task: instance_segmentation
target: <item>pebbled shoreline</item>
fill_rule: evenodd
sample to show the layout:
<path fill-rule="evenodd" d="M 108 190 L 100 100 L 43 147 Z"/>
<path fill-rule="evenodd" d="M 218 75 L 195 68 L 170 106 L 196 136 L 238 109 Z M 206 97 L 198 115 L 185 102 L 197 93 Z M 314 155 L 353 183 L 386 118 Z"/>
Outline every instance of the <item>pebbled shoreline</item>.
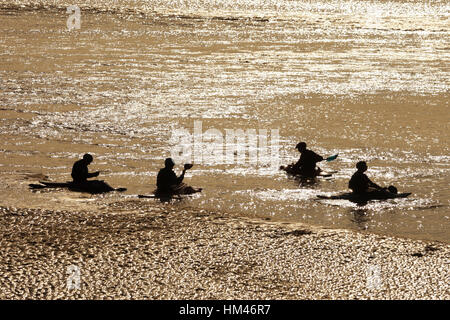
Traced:
<path fill-rule="evenodd" d="M 266 221 L 194 209 L 182 209 L 152 201 L 130 200 L 105 204 L 102 212 L 74 212 L 0 207 L 0 228 L 2 253 L 0 257 L 0 299 L 449 299 L 450 259 L 450 244 L 406 239 L 350 231 L 326 229 L 296 224 Z M 68 290 L 69 266 L 76 266 L 80 272 L 80 288 Z"/>

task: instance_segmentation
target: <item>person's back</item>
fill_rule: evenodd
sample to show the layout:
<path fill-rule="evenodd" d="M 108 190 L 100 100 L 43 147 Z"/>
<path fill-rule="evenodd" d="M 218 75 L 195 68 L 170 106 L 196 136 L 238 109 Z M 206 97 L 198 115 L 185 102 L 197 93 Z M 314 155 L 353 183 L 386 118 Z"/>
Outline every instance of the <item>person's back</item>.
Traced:
<path fill-rule="evenodd" d="M 358 194 L 369 192 L 383 190 L 383 188 L 372 182 L 367 176 L 364 172 L 367 170 L 367 165 L 365 161 L 359 161 L 356 165 L 357 171 L 352 176 L 349 182 L 349 188 L 355 193 L 360 193 Z"/>
<path fill-rule="evenodd" d="M 93 161 L 93 157 L 89 154 L 85 154 L 82 159 L 75 162 L 73 166 L 71 175 L 74 183 L 86 183 L 88 178 L 97 177 L 99 174 L 99 172 L 89 173 L 88 169 L 88 165 Z"/>
<path fill-rule="evenodd" d="M 300 141 L 296 147 L 301 154 L 300 158 L 294 166 L 295 170 L 302 174 L 311 175 L 316 175 L 316 166 L 317 162 L 321 162 L 324 158 L 311 150 L 306 149 L 306 143 Z"/>
<path fill-rule="evenodd" d="M 324 158 L 311 150 L 307 149 L 303 151 L 299 160 L 301 163 L 302 169 L 306 171 L 314 171 L 316 167 L 316 163 L 322 161 L 323 159 Z"/>
<path fill-rule="evenodd" d="M 350 180 L 348 185 L 351 190 L 355 193 L 363 193 L 367 192 L 369 185 L 369 178 L 363 173 L 365 172 L 357 171 L 352 176 Z"/>
<path fill-rule="evenodd" d="M 76 161 L 73 166 L 71 175 L 73 179 L 73 181 L 77 183 L 81 183 L 86 182 L 86 181 L 88 177 L 88 168 L 86 162 L 82 159 L 77 161 Z"/>
<path fill-rule="evenodd" d="M 170 191 L 173 187 L 173 186 L 178 184 L 178 179 L 175 173 L 171 168 L 166 167 L 161 169 L 160 170 L 157 176 L 157 189 L 161 191 L 166 192 Z"/>

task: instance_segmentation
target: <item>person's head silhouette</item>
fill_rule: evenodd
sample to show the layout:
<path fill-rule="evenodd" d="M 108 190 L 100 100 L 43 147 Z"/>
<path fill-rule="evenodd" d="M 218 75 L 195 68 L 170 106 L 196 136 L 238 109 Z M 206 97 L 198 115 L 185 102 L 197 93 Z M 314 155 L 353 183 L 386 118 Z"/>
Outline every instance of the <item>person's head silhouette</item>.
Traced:
<path fill-rule="evenodd" d="M 356 165 L 356 169 L 357 167 L 358 171 L 365 172 L 367 169 L 367 165 L 365 161 L 359 161 Z"/>
<path fill-rule="evenodd" d="M 93 156 L 89 154 L 85 154 L 83 157 L 83 159 L 85 162 L 85 163 L 89 165 L 93 160 Z"/>
<path fill-rule="evenodd" d="M 306 144 L 305 142 L 301 142 L 296 145 L 296 149 L 300 152 L 302 152 L 306 150 Z"/>
<path fill-rule="evenodd" d="M 171 159 L 173 158 L 166 158 L 165 161 L 165 167 L 171 169 L 175 166 L 175 164 L 173 160 Z"/>

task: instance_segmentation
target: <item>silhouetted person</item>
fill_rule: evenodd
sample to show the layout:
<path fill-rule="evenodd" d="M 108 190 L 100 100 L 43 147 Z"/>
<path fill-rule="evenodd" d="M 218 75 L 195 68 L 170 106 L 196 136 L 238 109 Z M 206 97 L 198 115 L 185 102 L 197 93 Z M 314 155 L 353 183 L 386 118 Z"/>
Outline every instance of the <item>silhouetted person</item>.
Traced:
<path fill-rule="evenodd" d="M 72 173 L 71 175 L 73 179 L 73 182 L 76 183 L 81 184 L 86 183 L 88 178 L 97 177 L 99 174 L 99 172 L 89 173 L 88 169 L 88 165 L 93 161 L 93 157 L 89 154 L 85 154 L 82 159 L 75 162 L 72 169 Z"/>
<path fill-rule="evenodd" d="M 383 188 L 376 184 L 371 181 L 364 172 L 367 170 L 367 165 L 365 161 L 359 161 L 356 165 L 357 171 L 353 175 L 350 180 L 348 186 L 354 193 L 361 194 L 369 192 L 378 191 L 386 191 L 386 188 Z M 387 189 L 392 193 L 397 193 L 396 187 L 391 186 Z"/>
<path fill-rule="evenodd" d="M 292 168 L 299 174 L 307 176 L 314 176 L 322 170 L 320 168 L 316 169 L 316 163 L 324 160 L 324 158 L 316 153 L 306 148 L 306 142 L 301 142 L 296 145 L 296 149 L 301 153 L 300 159 L 297 162 Z"/>
<path fill-rule="evenodd" d="M 177 189 L 178 186 L 180 186 L 184 178 L 185 173 L 188 168 L 186 164 L 181 175 L 178 178 L 173 170 L 173 168 L 175 165 L 174 161 L 170 158 L 165 159 L 165 167 L 160 170 L 157 176 L 157 187 L 158 191 L 163 192 L 172 192 Z"/>

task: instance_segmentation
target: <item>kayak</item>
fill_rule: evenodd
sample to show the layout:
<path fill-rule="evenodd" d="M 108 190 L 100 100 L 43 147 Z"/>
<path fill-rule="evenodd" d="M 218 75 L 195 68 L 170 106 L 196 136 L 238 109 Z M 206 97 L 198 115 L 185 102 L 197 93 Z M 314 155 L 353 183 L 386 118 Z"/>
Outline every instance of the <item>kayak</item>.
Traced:
<path fill-rule="evenodd" d="M 183 183 L 170 191 L 163 191 L 156 189 L 154 190 L 153 195 L 138 195 L 139 198 L 149 198 L 170 199 L 177 196 L 179 196 L 176 198 L 179 198 L 184 195 L 189 195 L 201 192 L 202 191 L 201 187 L 196 189 Z"/>
<path fill-rule="evenodd" d="M 95 180 L 91 181 L 81 184 L 72 182 L 59 183 L 42 181 L 38 182 L 41 184 L 31 184 L 28 186 L 32 189 L 57 188 L 66 188 L 70 190 L 70 191 L 83 192 L 94 194 L 98 194 L 110 192 L 114 191 L 123 192 L 127 190 L 126 188 L 119 188 L 115 189 L 110 186 L 105 182 L 100 180 Z"/>
<path fill-rule="evenodd" d="M 306 178 L 325 177 L 331 177 L 334 172 L 325 172 L 321 170 L 320 169 L 315 171 L 314 174 L 308 175 L 302 174 L 293 169 L 293 165 L 290 165 L 286 166 L 281 166 L 280 169 L 281 170 L 285 171 L 287 174 L 300 178 Z"/>
<path fill-rule="evenodd" d="M 371 192 L 363 194 L 356 194 L 350 192 L 332 196 L 319 195 L 317 196 L 319 199 L 334 200 L 348 200 L 354 202 L 366 202 L 372 200 L 385 200 L 399 198 L 405 198 L 412 194 L 410 193 L 393 193 L 387 192 L 381 191 L 383 192 Z"/>

